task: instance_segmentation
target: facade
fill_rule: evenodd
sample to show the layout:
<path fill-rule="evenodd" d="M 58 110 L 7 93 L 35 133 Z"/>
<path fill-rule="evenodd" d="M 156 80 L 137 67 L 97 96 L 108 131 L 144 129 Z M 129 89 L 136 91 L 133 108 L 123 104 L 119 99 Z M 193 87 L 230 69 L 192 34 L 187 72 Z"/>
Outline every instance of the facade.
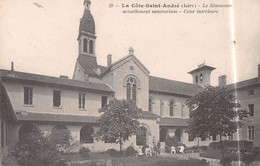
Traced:
<path fill-rule="evenodd" d="M 89 148 L 93 151 L 102 151 L 112 148 L 116 149 L 120 147 L 115 145 L 115 143 L 99 142 L 93 139 L 93 135 L 98 129 L 97 119 L 100 117 L 99 109 L 106 105 L 109 100 L 114 97 L 118 99 L 131 99 L 136 101 L 137 106 L 143 110 L 140 120 L 140 125 L 146 129 L 146 144 L 151 144 L 160 141 L 163 149 L 166 136 L 171 136 L 175 135 L 187 146 L 194 146 L 198 144 L 203 145 L 207 145 L 213 141 L 218 141 L 218 138 L 204 139 L 191 138 L 185 130 L 188 124 L 190 110 L 184 105 L 187 99 L 203 89 L 206 85 L 210 84 L 210 74 L 215 68 L 202 64 L 196 69 L 189 72 L 193 77 L 193 84 L 151 76 L 149 71 L 138 59 L 134 53 L 134 49 L 130 47 L 128 53 L 122 58 L 112 63 L 112 55 L 107 55 L 107 66 L 98 65 L 95 53 L 95 41 L 96 39 L 94 19 L 90 11 L 91 1 L 85 0 L 84 5 L 85 7 L 83 16 L 80 22 L 78 40 L 79 48 L 78 57 L 75 66 L 73 78 L 69 80 L 68 76 L 53 77 L 15 71 L 12 66 L 11 70 L 0 70 L 1 86 L 1 145 L 1 151 L 2 153 L 8 144 L 13 144 L 19 140 L 19 137 L 32 127 L 31 122 L 35 123 L 40 129 L 46 133 L 50 133 L 53 128 L 66 128 L 71 131 L 73 138 Z M 241 87 L 238 92 L 243 106 L 252 108 L 252 103 L 254 108 L 252 127 L 248 128 L 249 138 L 253 140 L 260 137 L 259 133 L 255 132 L 260 126 L 257 121 L 260 117 L 258 109 L 260 92 L 259 83 L 259 79 L 254 79 L 253 83 L 250 80 L 248 85 L 241 83 Z M 132 143 L 136 144 L 136 136 L 132 136 L 129 140 L 124 143 L 124 149 Z M 255 94 L 248 97 L 246 93 L 253 88 Z M 259 146 L 259 141 L 255 143 Z"/>

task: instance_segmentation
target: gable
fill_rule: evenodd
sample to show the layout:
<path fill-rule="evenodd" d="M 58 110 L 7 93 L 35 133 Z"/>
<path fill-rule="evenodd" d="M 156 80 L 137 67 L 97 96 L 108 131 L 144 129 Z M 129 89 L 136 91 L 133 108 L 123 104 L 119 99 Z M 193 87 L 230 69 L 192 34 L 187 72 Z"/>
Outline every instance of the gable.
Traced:
<path fill-rule="evenodd" d="M 137 66 L 142 70 L 142 72 L 148 76 L 150 73 L 146 67 L 133 55 L 129 55 L 127 56 L 122 58 L 112 64 L 111 65 L 111 66 L 104 71 L 102 72 L 101 77 L 105 76 L 107 73 L 112 72 L 125 64 L 131 61 L 132 60 L 136 65 Z"/>

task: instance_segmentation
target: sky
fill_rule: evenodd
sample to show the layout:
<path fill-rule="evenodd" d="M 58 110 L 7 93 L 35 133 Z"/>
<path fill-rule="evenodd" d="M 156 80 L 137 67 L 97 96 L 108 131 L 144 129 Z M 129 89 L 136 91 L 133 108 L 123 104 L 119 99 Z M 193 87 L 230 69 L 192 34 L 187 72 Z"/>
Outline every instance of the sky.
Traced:
<path fill-rule="evenodd" d="M 234 73 L 236 73 L 236 80 L 240 81 L 252 78 L 257 77 L 257 66 L 260 62 L 260 0 L 233 0 L 232 15 L 231 8 L 219 8 L 219 14 L 192 14 L 188 13 L 170 14 L 122 14 L 122 4 L 131 4 L 136 3 L 145 4 L 170 3 L 203 4 L 215 3 L 218 4 L 230 4 L 232 0 L 134 0 L 92 0 L 91 8 L 91 12 L 94 18 L 96 27 L 96 53 L 98 64 L 106 66 L 107 55 L 111 53 L 113 62 L 127 55 L 129 47 L 134 47 L 134 54 L 146 67 L 150 71 L 150 75 L 192 83 L 192 78 L 187 72 L 197 68 L 198 64 L 203 63 L 216 68 L 211 75 L 211 79 L 212 85 L 217 85 L 218 76 L 227 75 L 227 82 L 232 84 L 235 80 Z M 14 62 L 14 70 L 19 71 L 52 76 L 67 75 L 72 78 L 76 60 L 78 56 L 78 43 L 77 39 L 80 19 L 83 15 L 84 8 L 82 0 L 2 0 L 0 3 L 0 69 L 10 69 L 11 62 Z M 114 8 L 109 8 L 109 4 L 114 4 Z M 232 69 L 236 66 L 236 72 Z M 234 35 L 232 38 L 232 31 Z"/>

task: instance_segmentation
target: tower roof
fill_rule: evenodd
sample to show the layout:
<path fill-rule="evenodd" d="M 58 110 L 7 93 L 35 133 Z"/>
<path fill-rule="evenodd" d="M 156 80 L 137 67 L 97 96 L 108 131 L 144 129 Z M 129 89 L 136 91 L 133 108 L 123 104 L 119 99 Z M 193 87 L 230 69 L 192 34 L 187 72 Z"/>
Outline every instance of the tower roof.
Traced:
<path fill-rule="evenodd" d="M 82 33 L 82 31 L 89 32 L 95 34 L 95 24 L 94 19 L 89 9 L 89 7 L 85 7 L 84 13 L 82 18 L 81 19 L 79 29 L 79 33 Z"/>
<path fill-rule="evenodd" d="M 198 68 L 195 69 L 187 73 L 192 74 L 198 72 L 202 70 L 208 70 L 212 71 L 212 70 L 216 69 L 216 68 L 203 64 L 204 65 L 199 65 Z"/>

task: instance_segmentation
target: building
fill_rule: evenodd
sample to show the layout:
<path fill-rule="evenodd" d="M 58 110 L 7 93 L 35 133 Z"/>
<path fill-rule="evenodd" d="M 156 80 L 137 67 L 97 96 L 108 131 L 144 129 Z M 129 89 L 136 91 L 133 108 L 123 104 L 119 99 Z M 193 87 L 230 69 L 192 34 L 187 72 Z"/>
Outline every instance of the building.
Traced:
<path fill-rule="evenodd" d="M 46 133 L 51 132 L 53 128 L 66 128 L 70 130 L 74 139 L 81 142 L 93 151 L 102 151 L 111 148 L 120 148 L 113 143 L 97 141 L 93 139 L 93 135 L 98 129 L 97 119 L 100 117 L 99 109 L 106 105 L 109 100 L 113 97 L 120 99 L 131 99 L 135 100 L 138 107 L 142 108 L 143 112 L 140 121 L 141 126 L 146 130 L 146 144 L 151 144 L 160 141 L 163 147 L 167 135 L 176 135 L 180 141 L 189 146 L 197 145 L 198 140 L 190 137 L 185 129 L 188 125 L 189 114 L 190 110 L 184 105 L 187 99 L 203 89 L 204 86 L 210 84 L 210 74 L 215 68 L 203 64 L 188 73 L 193 76 L 193 84 L 151 76 L 149 71 L 138 59 L 131 47 L 124 57 L 112 63 L 112 55 L 107 55 L 107 66 L 98 65 L 95 53 L 95 42 L 96 38 L 95 27 L 95 22 L 90 10 L 91 1 L 85 0 L 84 2 L 85 10 L 80 22 L 78 39 L 79 51 L 72 80 L 66 76 L 54 77 L 21 72 L 15 71 L 12 64 L 11 70 L 0 70 L 1 86 L 1 149 L 2 153 L 8 144 L 13 144 L 18 141 L 20 136 L 24 134 L 33 127 L 31 122 L 34 122 L 40 129 Z M 217 141 L 219 138 L 206 139 L 199 139 L 200 145 L 207 145 L 212 141 Z M 128 141 L 124 143 L 124 149 L 132 143 L 136 143 L 136 136 L 132 136 Z M 259 137 L 255 132 L 255 128 L 250 127 L 251 138 L 255 134 L 254 138 Z M 251 100 L 256 100 L 257 90 L 255 88 L 255 95 Z M 256 112 L 257 101 L 255 101 L 255 115 L 259 116 Z"/>

